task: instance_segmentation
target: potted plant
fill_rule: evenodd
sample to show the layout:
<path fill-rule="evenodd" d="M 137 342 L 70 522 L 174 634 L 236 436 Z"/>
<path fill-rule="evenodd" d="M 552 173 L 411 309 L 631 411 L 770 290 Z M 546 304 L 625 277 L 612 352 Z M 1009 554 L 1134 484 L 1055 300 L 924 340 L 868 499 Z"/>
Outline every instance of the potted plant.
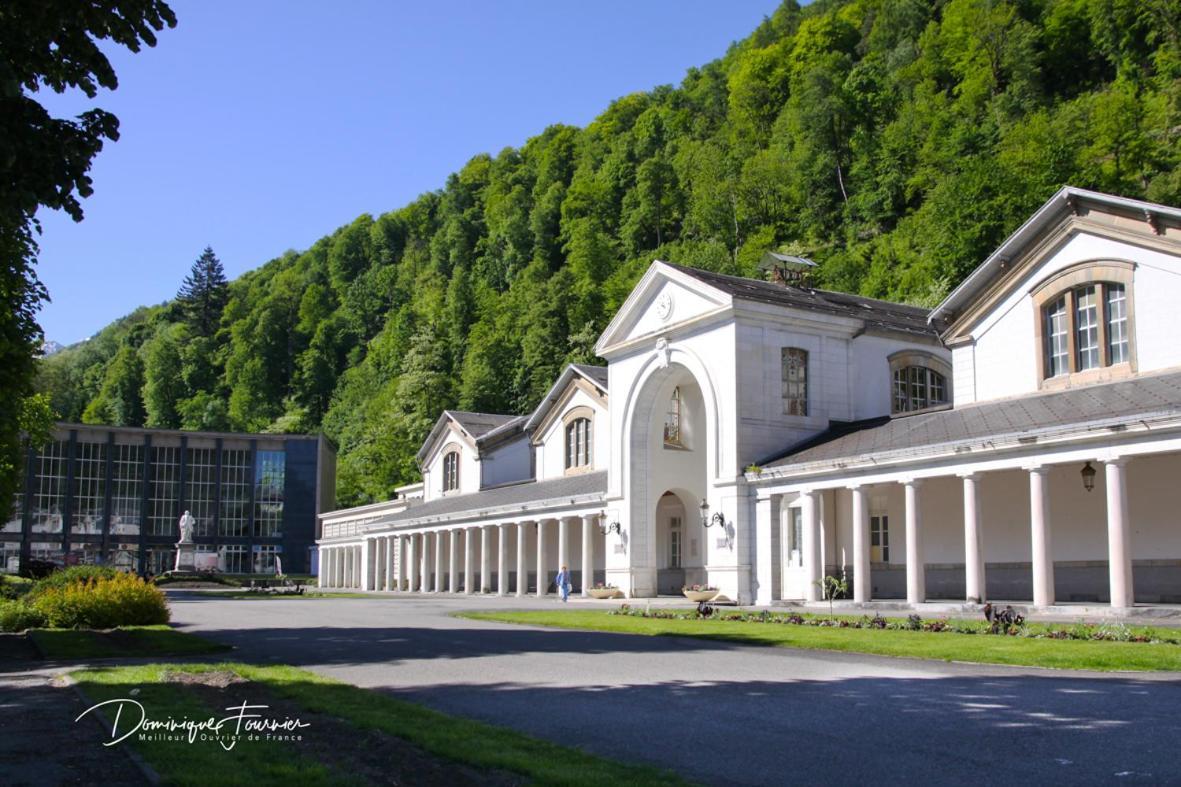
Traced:
<path fill-rule="evenodd" d="M 682 592 L 687 599 L 696 603 L 706 602 L 712 600 L 719 592 L 719 588 L 704 584 L 695 584 L 682 587 Z"/>
<path fill-rule="evenodd" d="M 594 586 L 588 589 L 588 594 L 591 598 L 600 599 L 610 599 L 619 596 L 619 588 L 614 584 L 596 583 Z"/>

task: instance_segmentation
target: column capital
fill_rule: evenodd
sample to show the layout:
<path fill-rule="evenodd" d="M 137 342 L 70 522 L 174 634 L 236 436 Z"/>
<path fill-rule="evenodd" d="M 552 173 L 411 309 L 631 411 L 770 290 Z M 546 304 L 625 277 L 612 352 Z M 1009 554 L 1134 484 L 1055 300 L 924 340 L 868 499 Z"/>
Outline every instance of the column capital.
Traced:
<path fill-rule="evenodd" d="M 844 488 L 850 491 L 859 492 L 857 491 L 863 492 L 874 486 L 873 484 L 858 482 L 846 484 Z"/>
<path fill-rule="evenodd" d="M 983 473 L 982 471 L 967 471 L 956 473 L 956 476 L 964 480 L 970 480 L 975 481 L 979 480 Z"/>
<path fill-rule="evenodd" d="M 1124 467 L 1130 462 L 1132 457 L 1125 455 L 1120 456 L 1113 456 L 1108 458 L 1097 460 L 1098 461 L 1105 465 L 1110 465 L 1120 467 Z"/>
<path fill-rule="evenodd" d="M 1030 463 L 1022 466 L 1022 469 L 1031 474 L 1046 475 L 1050 470 L 1052 465 L 1041 463 Z"/>
<path fill-rule="evenodd" d="M 898 480 L 899 483 L 906 487 L 910 487 L 916 489 L 923 485 L 925 478 L 905 477 Z"/>

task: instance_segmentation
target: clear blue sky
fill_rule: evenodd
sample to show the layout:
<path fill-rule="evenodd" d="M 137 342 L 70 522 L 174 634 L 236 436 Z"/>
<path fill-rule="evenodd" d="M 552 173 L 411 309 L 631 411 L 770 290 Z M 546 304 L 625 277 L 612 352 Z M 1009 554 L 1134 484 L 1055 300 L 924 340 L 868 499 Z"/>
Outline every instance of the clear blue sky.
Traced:
<path fill-rule="evenodd" d="M 76 225 L 63 214 L 43 210 L 39 272 L 52 297 L 39 316 L 47 338 L 68 344 L 82 339 L 138 306 L 169 300 L 203 247 L 212 245 L 232 278 L 291 249 L 301 249 L 362 213 L 383 213 L 443 184 L 446 176 L 475 154 L 519 145 L 552 123 L 584 125 L 618 96 L 680 81 L 688 68 L 717 58 L 777 8 L 778 0 L 612 0 L 549 2 L 544 0 L 349 2 L 173 0 L 179 26 L 162 33 L 157 47 L 139 53 L 111 52 L 121 86 L 90 103 L 82 96 L 41 95 L 53 113 L 65 116 L 96 104 L 118 115 L 122 138 L 100 153 L 92 169 L 96 194 L 84 201 L 85 221 Z"/>

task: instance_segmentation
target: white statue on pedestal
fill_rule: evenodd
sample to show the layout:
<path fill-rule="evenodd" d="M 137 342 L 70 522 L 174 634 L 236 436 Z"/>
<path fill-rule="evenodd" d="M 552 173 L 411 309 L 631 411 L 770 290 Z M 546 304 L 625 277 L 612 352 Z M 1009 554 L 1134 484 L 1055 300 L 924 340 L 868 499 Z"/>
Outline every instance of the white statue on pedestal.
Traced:
<path fill-rule="evenodd" d="M 178 543 L 183 544 L 188 543 L 192 543 L 192 531 L 195 524 L 195 520 L 187 509 L 179 521 L 180 539 Z"/>

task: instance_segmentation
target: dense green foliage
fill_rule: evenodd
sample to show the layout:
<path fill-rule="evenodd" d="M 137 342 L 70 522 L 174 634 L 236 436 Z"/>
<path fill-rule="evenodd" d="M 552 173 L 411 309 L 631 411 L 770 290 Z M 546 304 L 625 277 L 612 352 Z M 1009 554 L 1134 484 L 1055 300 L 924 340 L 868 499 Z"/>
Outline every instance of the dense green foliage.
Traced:
<path fill-rule="evenodd" d="M 35 434 L 37 425 L 24 419 L 41 408 L 22 404 L 33 392 L 36 354 L 43 336 L 35 314 L 48 296 L 35 271 L 39 207 L 63 210 L 77 222 L 84 218 L 79 200 L 91 194 L 90 164 L 107 140 L 118 140 L 118 120 L 113 114 L 95 107 L 72 119 L 54 118 L 35 97 L 44 87 L 59 93 L 74 88 L 95 99 L 99 88 L 116 89 L 117 77 L 98 41 L 107 41 L 135 52 L 143 45 L 155 46 L 157 30 L 177 24 L 172 10 L 161 0 L 6 0 L 0 8 L 0 402 L 0 516 L 5 516 L 20 482 L 21 433 Z"/>
<path fill-rule="evenodd" d="M 301 253 L 291 252 L 232 282 L 218 328 L 211 337 L 193 329 L 175 304 L 140 310 L 45 363 L 42 380 L 65 417 L 246 430 L 323 430 L 341 446 L 338 489 L 342 504 L 383 499 L 395 485 L 415 478 L 414 453 L 442 407 L 521 413 L 534 406 L 567 360 L 592 361 L 594 340 L 653 257 L 750 276 L 762 251 L 780 247 L 818 260 L 824 286 L 928 305 L 936 301 L 1062 183 L 1181 204 L 1181 6 L 1167 0 L 821 0 L 802 9 L 790 0 L 718 61 L 690 70 L 681 85 L 619 98 L 585 129 L 555 125 L 517 148 L 474 157 L 441 188 L 377 219 L 365 214 Z M 144 406 L 129 401 L 138 388 Z"/>
<path fill-rule="evenodd" d="M 35 588 L 29 603 L 37 611 L 45 616 L 45 625 L 56 628 L 92 628 L 105 629 L 120 626 L 163 624 L 168 622 L 170 615 L 165 597 L 162 591 L 154 585 L 132 574 L 118 574 L 47 587 L 43 590 Z"/>

